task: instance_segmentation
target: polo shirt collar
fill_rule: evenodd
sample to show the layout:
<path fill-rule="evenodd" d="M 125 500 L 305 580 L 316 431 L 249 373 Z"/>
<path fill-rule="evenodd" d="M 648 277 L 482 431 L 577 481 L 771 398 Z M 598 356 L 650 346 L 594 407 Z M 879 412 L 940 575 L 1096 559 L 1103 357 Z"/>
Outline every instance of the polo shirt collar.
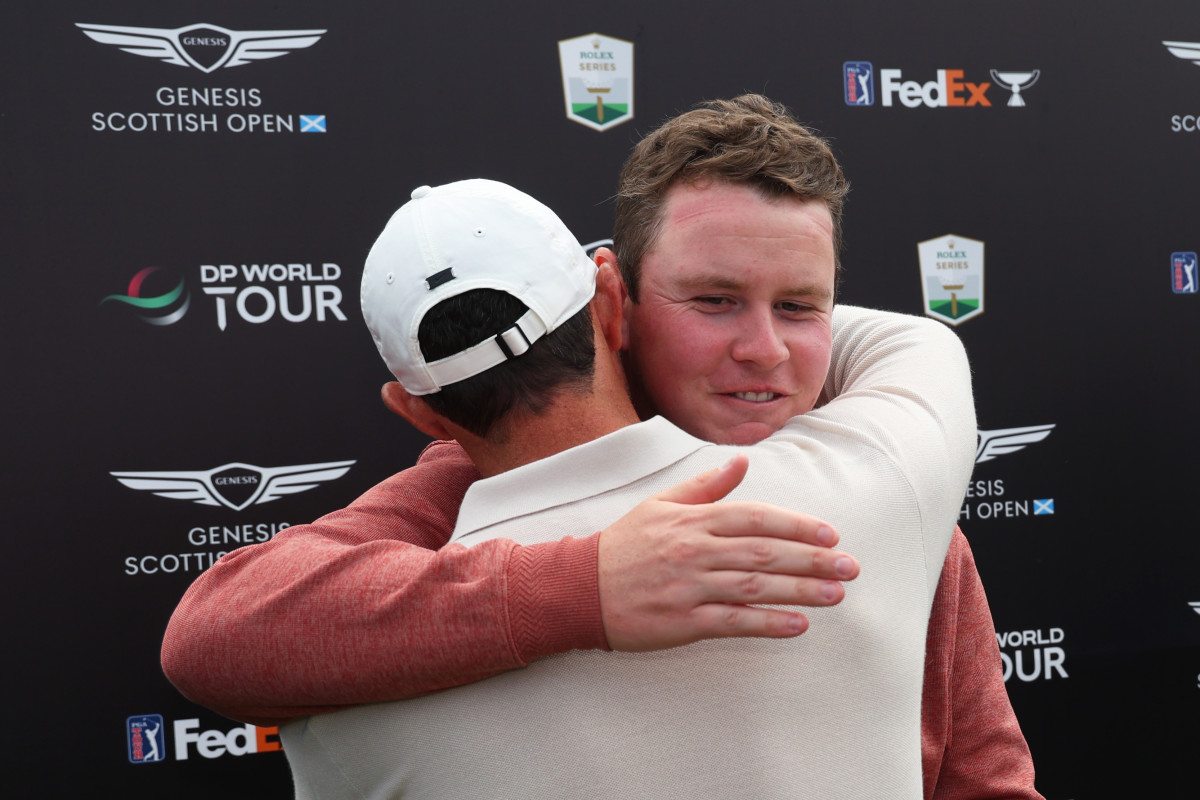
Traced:
<path fill-rule="evenodd" d="M 494 524 L 620 488 L 662 470 L 708 444 L 688 434 L 660 416 L 649 420 L 625 427 L 600 438 L 540 460 L 474 483 L 467 492 L 460 511 L 453 541 Z"/>

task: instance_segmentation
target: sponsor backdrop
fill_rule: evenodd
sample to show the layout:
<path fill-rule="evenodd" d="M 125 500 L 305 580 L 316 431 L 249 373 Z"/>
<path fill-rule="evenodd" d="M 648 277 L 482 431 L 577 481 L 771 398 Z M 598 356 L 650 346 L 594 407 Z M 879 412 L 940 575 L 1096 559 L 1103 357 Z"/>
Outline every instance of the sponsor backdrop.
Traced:
<path fill-rule="evenodd" d="M 286 4 L 105 2 L 6 5 L 1 125 L 4 193 L 6 474 L 9 553 L 1 586 L 11 637 L 4 677 L 16 709 L 4 736 L 18 782 L 63 797 L 115 786 L 147 795 L 289 797 L 291 784 L 275 731 L 230 722 L 177 696 L 157 667 L 161 632 L 182 591 L 219 556 L 338 507 L 416 457 L 423 439 L 382 407 L 376 389 L 388 377 L 362 324 L 356 293 L 363 258 L 381 226 L 417 185 L 479 176 L 508 181 L 555 207 L 584 244 L 610 236 L 614 179 L 633 142 L 654 124 L 702 99 L 763 90 L 829 137 L 854 186 L 847 209 L 842 300 L 939 318 L 963 338 L 974 362 L 980 430 L 978 466 L 960 515 L 990 595 L 1008 689 L 1030 743 L 1046 797 L 1193 796 L 1200 713 L 1200 535 L 1188 506 L 1198 490 L 1200 301 L 1194 176 L 1200 159 L 1200 18 L 1192 2 L 1151 0 L 1104 12 L 1024 0 L 999 5 L 796 2 L 692 3 L 685 14 L 640 3 L 392 6 L 311 0 Z"/>

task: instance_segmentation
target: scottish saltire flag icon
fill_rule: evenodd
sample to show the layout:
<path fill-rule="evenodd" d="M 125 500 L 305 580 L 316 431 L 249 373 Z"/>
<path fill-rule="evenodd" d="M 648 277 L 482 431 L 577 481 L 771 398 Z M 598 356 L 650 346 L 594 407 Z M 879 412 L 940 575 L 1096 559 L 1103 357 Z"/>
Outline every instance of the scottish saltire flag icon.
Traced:
<path fill-rule="evenodd" d="M 875 100 L 874 72 L 871 62 L 845 62 L 843 66 L 843 83 L 845 99 L 845 104 L 853 106 L 869 106 L 874 104 Z"/>
<path fill-rule="evenodd" d="M 1053 497 L 1048 499 L 1034 499 L 1034 515 L 1052 515 L 1055 513 Z"/>
<path fill-rule="evenodd" d="M 326 125 L 326 115 L 300 115 L 300 132 L 327 132 Z"/>

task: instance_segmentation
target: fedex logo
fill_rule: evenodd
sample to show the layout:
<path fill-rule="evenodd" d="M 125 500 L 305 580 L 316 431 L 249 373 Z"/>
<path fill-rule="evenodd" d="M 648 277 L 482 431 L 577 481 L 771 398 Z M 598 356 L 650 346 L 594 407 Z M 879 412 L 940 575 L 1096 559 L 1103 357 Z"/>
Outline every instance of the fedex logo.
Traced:
<path fill-rule="evenodd" d="M 176 760 L 188 760 L 192 744 L 201 758 L 212 759 L 228 754 L 236 756 L 282 750 L 277 737 L 278 727 L 260 728 L 250 724 L 236 727 L 226 732 L 219 730 L 198 731 L 200 719 L 174 720 L 173 726 Z"/>
<path fill-rule="evenodd" d="M 897 96 L 902 105 L 913 108 L 923 105 L 930 108 L 949 107 L 992 106 L 986 94 L 991 85 L 990 82 L 971 83 L 963 80 L 964 71 L 960 69 L 939 69 L 936 73 L 936 79 L 922 84 L 915 81 L 903 81 L 901 69 L 883 69 L 879 72 L 881 79 L 881 97 L 883 106 L 890 107 Z"/>

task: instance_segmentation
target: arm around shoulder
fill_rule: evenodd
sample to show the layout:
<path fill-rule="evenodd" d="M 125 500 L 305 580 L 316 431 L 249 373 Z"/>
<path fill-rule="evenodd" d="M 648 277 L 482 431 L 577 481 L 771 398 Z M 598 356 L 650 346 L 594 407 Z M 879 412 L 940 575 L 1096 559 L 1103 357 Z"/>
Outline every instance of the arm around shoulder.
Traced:
<path fill-rule="evenodd" d="M 568 540 L 523 548 L 503 539 L 467 550 L 459 545 L 431 551 L 448 540 L 462 495 L 478 474 L 458 447 L 427 452 L 417 466 L 378 484 L 348 507 L 308 525 L 291 527 L 268 542 L 231 552 L 201 576 L 184 595 L 168 626 L 161 653 L 164 672 L 186 697 L 233 718 L 263 724 L 355 704 L 400 699 L 470 682 L 528 663 L 530 659 L 603 640 L 596 597 L 594 540 Z M 580 610 L 592 602 L 595 620 Z"/>

